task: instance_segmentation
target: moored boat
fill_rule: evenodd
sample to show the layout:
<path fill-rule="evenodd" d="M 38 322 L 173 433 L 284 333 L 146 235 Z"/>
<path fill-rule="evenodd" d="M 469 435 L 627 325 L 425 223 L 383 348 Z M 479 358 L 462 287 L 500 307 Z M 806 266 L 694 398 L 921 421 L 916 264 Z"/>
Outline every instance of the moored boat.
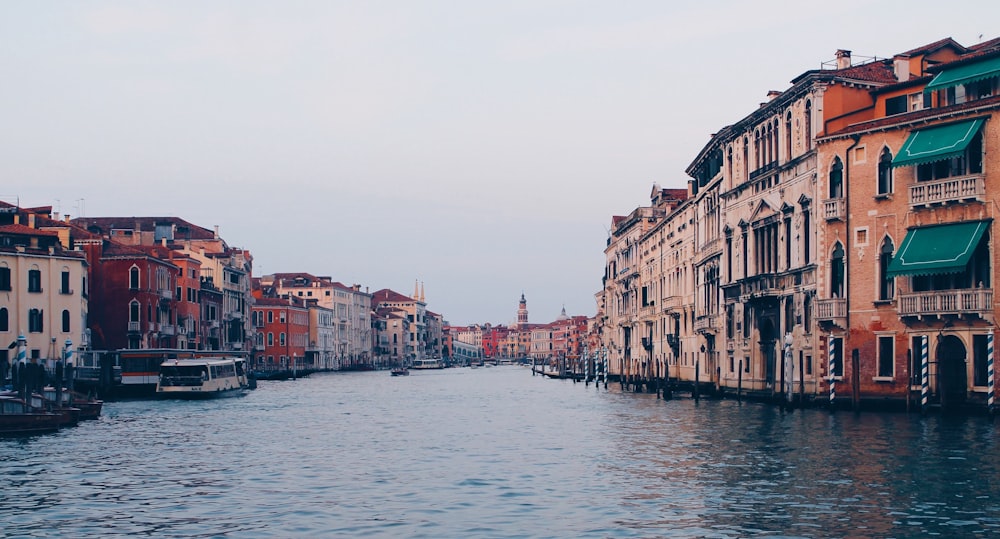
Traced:
<path fill-rule="evenodd" d="M 61 414 L 35 409 L 23 400 L 11 395 L 0 395 L 0 435 L 19 435 L 43 433 L 55 431 L 65 424 L 65 417 Z"/>
<path fill-rule="evenodd" d="M 408 376 L 409 372 L 407 368 L 405 367 L 396 367 L 398 368 L 393 368 L 391 371 L 391 375 L 394 376 Z"/>
<path fill-rule="evenodd" d="M 244 358 L 234 357 L 204 357 L 189 359 L 173 359 L 161 363 L 156 392 L 157 397 L 190 399 L 211 398 L 242 395 L 250 387 Z"/>

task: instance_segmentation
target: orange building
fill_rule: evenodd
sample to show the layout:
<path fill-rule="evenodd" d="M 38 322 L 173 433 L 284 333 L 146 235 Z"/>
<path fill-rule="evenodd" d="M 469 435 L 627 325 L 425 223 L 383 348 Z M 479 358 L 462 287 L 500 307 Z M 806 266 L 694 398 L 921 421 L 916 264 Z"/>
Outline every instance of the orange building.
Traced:
<path fill-rule="evenodd" d="M 898 82 L 872 91 L 876 119 L 831 129 L 818 140 L 818 192 L 825 194 L 824 207 L 842 210 L 824 213 L 817 249 L 820 262 L 816 320 L 826 343 L 827 371 L 833 370 L 835 398 L 884 399 L 949 407 L 986 406 L 997 391 L 989 374 L 996 310 L 992 282 L 1000 257 L 993 238 L 996 234 L 996 203 L 1000 182 L 1000 132 L 1000 38 L 969 48 L 948 39 L 898 55 L 892 60 Z"/>

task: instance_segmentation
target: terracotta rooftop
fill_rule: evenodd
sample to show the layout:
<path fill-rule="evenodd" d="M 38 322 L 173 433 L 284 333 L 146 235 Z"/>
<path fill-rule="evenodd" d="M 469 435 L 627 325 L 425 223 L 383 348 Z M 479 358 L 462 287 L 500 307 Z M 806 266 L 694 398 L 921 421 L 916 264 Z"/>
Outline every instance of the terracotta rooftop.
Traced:
<path fill-rule="evenodd" d="M 0 226 L 0 233 L 5 234 L 27 236 L 35 236 L 58 237 L 58 233 L 54 231 L 46 231 L 20 224 L 10 224 L 6 225 Z"/>

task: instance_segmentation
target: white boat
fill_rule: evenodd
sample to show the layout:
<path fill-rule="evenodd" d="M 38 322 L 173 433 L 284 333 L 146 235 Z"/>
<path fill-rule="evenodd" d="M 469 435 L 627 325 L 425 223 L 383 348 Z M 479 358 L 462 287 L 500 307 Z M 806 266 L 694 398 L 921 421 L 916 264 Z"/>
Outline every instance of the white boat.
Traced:
<path fill-rule="evenodd" d="M 419 359 L 414 361 L 410 368 L 410 369 L 417 370 L 444 369 L 444 364 L 438 359 Z"/>
<path fill-rule="evenodd" d="M 248 374 L 244 358 L 235 357 L 205 357 L 190 359 L 172 359 L 163 362 L 160 367 L 156 393 L 158 397 L 192 399 L 242 395 L 249 387 Z"/>

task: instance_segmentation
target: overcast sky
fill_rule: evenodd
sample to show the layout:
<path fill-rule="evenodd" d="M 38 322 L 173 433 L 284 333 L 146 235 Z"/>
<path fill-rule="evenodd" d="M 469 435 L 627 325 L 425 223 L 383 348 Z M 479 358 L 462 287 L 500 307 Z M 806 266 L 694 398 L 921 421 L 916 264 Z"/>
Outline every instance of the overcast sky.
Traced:
<path fill-rule="evenodd" d="M 553 321 L 564 305 L 569 314 L 593 315 L 604 266 L 603 251 L 611 218 L 647 203 L 651 186 L 685 187 L 687 167 L 714 131 L 751 113 L 771 90 L 785 90 L 795 76 L 833 60 L 837 48 L 853 50 L 854 58 L 886 57 L 948 36 L 967 46 L 997 36 L 1000 2 L 974 0 L 952 5 L 936 1 L 716 2 L 530 0 L 526 1 L 277 1 L 66 2 L 0 1 L 0 199 L 28 206 L 48 205 L 75 216 L 177 216 L 209 229 L 217 224 L 227 243 L 252 250 L 255 274 L 304 271 L 372 289 L 391 288 L 408 295 L 423 281 L 428 307 L 454 324 L 514 322 L 520 293 L 525 293 L 532 323 Z"/>

